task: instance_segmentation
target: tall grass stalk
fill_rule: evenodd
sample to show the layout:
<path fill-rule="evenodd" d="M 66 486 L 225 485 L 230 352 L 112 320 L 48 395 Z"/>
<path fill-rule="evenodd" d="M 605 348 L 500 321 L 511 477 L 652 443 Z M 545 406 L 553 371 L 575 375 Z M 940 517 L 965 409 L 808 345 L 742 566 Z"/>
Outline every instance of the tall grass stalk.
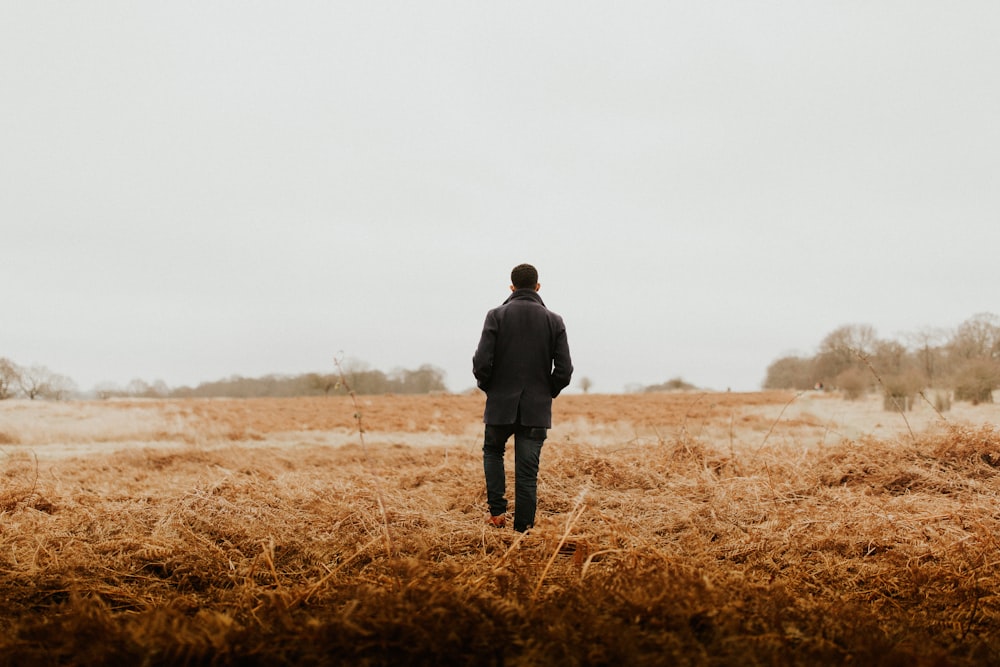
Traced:
<path fill-rule="evenodd" d="M 778 417 L 773 421 L 769 429 L 765 435 L 761 443 L 755 451 L 755 455 L 764 447 L 777 425 L 781 420 L 786 410 L 792 403 L 803 395 L 806 391 L 801 391 L 787 401 L 779 413 Z"/>
<path fill-rule="evenodd" d="M 889 397 L 896 406 L 896 410 L 900 415 L 906 426 L 912 441 L 916 442 L 917 438 L 906 416 L 902 406 L 900 406 L 895 396 L 890 393 L 882 378 L 876 370 L 870 360 L 869 356 L 860 350 L 853 348 L 849 348 L 850 352 L 856 356 L 871 372 L 882 389 L 884 395 Z"/>
<path fill-rule="evenodd" d="M 536 600 L 546 577 L 554 562 L 559 555 L 561 550 L 574 526 L 577 521 L 583 513 L 585 509 L 584 501 L 588 491 L 585 487 L 577 496 L 574 507 L 567 520 L 566 527 L 558 543 L 540 575 L 537 583 L 531 597 L 532 602 Z"/>
<path fill-rule="evenodd" d="M 365 432 L 362 413 L 355 391 L 345 376 L 340 357 L 334 357 L 334 363 L 338 371 L 339 383 L 346 391 L 351 399 L 364 462 L 370 473 L 372 478 L 383 528 L 384 539 L 387 556 L 391 559 L 394 553 L 393 542 L 390 529 L 384 496 L 378 473 L 370 459 L 365 441 Z"/>

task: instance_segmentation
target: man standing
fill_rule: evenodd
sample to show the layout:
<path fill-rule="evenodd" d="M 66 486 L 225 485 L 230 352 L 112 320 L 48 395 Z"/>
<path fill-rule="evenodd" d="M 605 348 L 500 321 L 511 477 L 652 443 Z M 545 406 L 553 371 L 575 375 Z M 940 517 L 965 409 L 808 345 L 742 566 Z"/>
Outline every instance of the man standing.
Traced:
<path fill-rule="evenodd" d="M 522 533 L 533 526 L 536 512 L 537 476 L 541 449 L 551 424 L 551 402 L 570 382 L 573 371 L 564 323 L 560 316 L 548 310 L 540 297 L 537 269 L 528 264 L 520 264 L 511 271 L 511 296 L 500 306 L 487 313 L 480 341 L 473 358 L 473 373 L 479 386 L 487 395 L 484 417 L 485 429 L 483 457 L 491 526 L 504 527 L 506 510 L 504 458 L 506 442 L 513 434 L 515 449 L 515 498 L 514 529 Z"/>

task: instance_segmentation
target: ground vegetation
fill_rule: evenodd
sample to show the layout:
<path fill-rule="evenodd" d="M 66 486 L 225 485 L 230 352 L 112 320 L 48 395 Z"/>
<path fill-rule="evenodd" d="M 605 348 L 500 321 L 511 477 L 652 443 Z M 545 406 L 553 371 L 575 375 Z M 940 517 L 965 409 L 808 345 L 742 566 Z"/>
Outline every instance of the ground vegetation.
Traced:
<path fill-rule="evenodd" d="M 49 404 L 6 400 L 0 407 L 0 664 L 378 665 L 391 664 L 979 665 L 1000 662 L 1000 565 L 997 561 L 1000 434 L 978 411 L 957 408 L 947 422 L 930 409 L 915 411 L 905 429 L 898 415 L 887 428 L 877 404 L 784 392 L 565 396 L 556 401 L 556 423 L 543 452 L 538 526 L 526 536 L 487 527 L 479 447 L 481 396 L 450 395 L 136 401 Z"/>

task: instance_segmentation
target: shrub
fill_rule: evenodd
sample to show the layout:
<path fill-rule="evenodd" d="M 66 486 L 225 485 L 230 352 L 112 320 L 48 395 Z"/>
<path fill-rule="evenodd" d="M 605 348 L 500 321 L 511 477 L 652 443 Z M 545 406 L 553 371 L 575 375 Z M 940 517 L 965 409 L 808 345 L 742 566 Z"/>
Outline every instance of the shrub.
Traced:
<path fill-rule="evenodd" d="M 913 401 L 916 395 L 923 388 L 923 382 L 918 372 L 913 371 L 882 377 L 882 383 L 884 395 L 883 406 L 886 411 L 908 411 L 912 409 Z"/>
<path fill-rule="evenodd" d="M 776 360 L 769 365 L 763 387 L 765 389 L 787 389 L 804 390 L 813 388 L 817 381 L 814 375 L 814 364 L 812 359 L 795 356 L 786 356 Z"/>
<path fill-rule="evenodd" d="M 954 399 L 960 401 L 970 401 L 973 405 L 993 402 L 992 392 L 1000 382 L 1000 371 L 996 362 L 990 359 L 982 358 L 968 361 L 957 371 L 953 379 Z"/>
<path fill-rule="evenodd" d="M 840 389 L 848 400 L 856 400 L 867 394 L 870 387 L 870 381 L 868 373 L 859 368 L 853 367 L 838 374 L 834 380 L 834 385 Z"/>

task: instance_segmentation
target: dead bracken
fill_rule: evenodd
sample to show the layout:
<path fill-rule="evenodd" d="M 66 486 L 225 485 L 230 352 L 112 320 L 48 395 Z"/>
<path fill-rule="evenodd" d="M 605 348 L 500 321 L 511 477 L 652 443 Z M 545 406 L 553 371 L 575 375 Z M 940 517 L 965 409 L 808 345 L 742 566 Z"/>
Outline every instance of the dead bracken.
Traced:
<path fill-rule="evenodd" d="M 925 424 L 913 438 L 904 426 L 870 435 L 845 437 L 850 426 L 822 415 L 849 409 L 837 399 L 794 400 L 792 393 L 569 396 L 555 402 L 560 423 L 542 452 L 538 526 L 526 536 L 486 527 L 477 396 L 363 397 L 365 443 L 351 437 L 355 408 L 343 399 L 174 400 L 68 404 L 0 404 L 7 441 L 0 449 L 0 664 L 503 664 L 507 665 L 988 664 L 1000 662 L 1000 511 L 1000 432 L 986 420 Z M 386 507 L 381 515 L 376 481 Z"/>

